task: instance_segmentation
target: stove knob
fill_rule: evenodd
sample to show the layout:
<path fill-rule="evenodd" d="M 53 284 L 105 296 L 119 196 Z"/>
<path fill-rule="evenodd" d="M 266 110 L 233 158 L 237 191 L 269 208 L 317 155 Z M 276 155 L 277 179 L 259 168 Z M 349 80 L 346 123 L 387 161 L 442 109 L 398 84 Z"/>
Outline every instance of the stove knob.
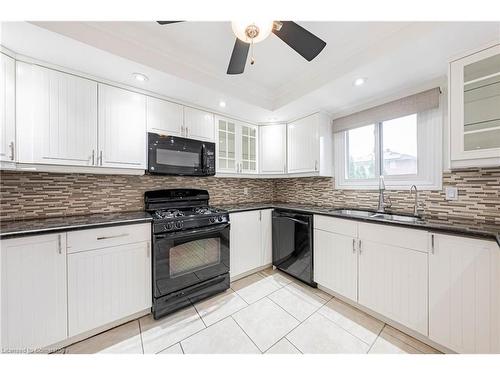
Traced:
<path fill-rule="evenodd" d="M 173 224 L 174 223 L 170 222 L 166 224 L 165 227 L 166 230 L 170 230 L 173 229 Z"/>
<path fill-rule="evenodd" d="M 175 226 L 177 229 L 181 229 L 183 225 L 183 224 L 181 221 L 177 221 L 175 224 Z"/>
<path fill-rule="evenodd" d="M 222 222 L 224 218 L 222 217 L 224 216 L 218 216 L 217 220 L 220 222 Z"/>
<path fill-rule="evenodd" d="M 210 217 L 209 220 L 210 223 L 215 223 L 216 222 L 216 218 L 214 217 Z"/>

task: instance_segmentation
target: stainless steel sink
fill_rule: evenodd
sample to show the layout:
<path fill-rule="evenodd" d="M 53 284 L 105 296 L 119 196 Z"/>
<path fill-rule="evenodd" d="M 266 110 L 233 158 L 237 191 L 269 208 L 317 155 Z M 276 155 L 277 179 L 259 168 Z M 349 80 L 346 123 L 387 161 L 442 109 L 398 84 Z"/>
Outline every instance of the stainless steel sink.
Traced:
<path fill-rule="evenodd" d="M 400 215 L 397 214 L 381 213 L 370 211 L 361 210 L 343 209 L 337 210 L 332 210 L 332 212 L 347 216 L 359 217 L 368 218 L 379 219 L 398 222 L 413 223 L 417 223 L 422 221 L 422 219 L 418 217 L 414 216 Z"/>

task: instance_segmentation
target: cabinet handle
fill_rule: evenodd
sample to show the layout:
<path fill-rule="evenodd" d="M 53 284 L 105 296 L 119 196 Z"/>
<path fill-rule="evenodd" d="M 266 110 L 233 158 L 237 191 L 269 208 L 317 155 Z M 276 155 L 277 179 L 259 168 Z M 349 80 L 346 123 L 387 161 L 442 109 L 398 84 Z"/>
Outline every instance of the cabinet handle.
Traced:
<path fill-rule="evenodd" d="M 316 159 L 315 164 L 315 171 L 319 170 L 318 169 L 318 162 Z"/>
<path fill-rule="evenodd" d="M 116 238 L 125 237 L 129 235 L 128 233 L 124 233 L 122 234 L 110 236 L 107 236 L 97 237 L 97 240 L 103 240 Z"/>
<path fill-rule="evenodd" d="M 10 160 L 13 161 L 14 159 L 14 143 L 12 140 L 9 145 L 10 151 Z"/>
<path fill-rule="evenodd" d="M 150 258 L 150 252 L 151 244 L 148 240 L 147 245 L 147 258 Z"/>
<path fill-rule="evenodd" d="M 362 252 L 362 241 L 360 238 L 358 241 L 358 249 L 360 255 Z"/>
<path fill-rule="evenodd" d="M 259 221 L 263 220 L 262 219 L 262 211 L 259 211 Z"/>
<path fill-rule="evenodd" d="M 184 136 L 184 126 L 181 126 L 181 136 Z"/>
<path fill-rule="evenodd" d="M 91 165 L 95 165 L 95 150 L 92 150 L 92 154 L 91 159 L 92 160 Z"/>
<path fill-rule="evenodd" d="M 186 125 L 185 130 L 185 136 L 188 137 L 189 135 L 189 129 Z"/>
<path fill-rule="evenodd" d="M 352 242 L 352 248 L 354 254 L 356 252 L 355 245 L 355 239 L 353 239 Z"/>
<path fill-rule="evenodd" d="M 435 243 L 434 234 L 431 234 L 431 254 L 434 254 L 435 250 Z"/>
<path fill-rule="evenodd" d="M 58 234 L 58 253 L 61 254 L 62 254 L 62 245 L 61 234 Z"/>
<path fill-rule="evenodd" d="M 100 160 L 100 164 L 102 167 L 103 163 L 103 152 L 101 149 L 99 158 Z"/>

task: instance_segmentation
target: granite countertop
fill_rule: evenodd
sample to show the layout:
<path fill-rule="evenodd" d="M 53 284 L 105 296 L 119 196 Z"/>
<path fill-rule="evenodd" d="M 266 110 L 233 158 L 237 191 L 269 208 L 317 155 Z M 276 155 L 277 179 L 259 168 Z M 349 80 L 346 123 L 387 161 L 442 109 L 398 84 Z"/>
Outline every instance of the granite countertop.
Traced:
<path fill-rule="evenodd" d="M 73 216 L 68 216 L 48 218 L 10 221 L 4 221 L 0 222 L 0 238 L 3 239 L 28 235 L 43 234 L 53 232 L 67 231 L 100 227 L 148 222 L 152 221 L 152 217 L 147 212 L 141 211 L 129 212 L 107 213 Z"/>
<path fill-rule="evenodd" d="M 496 240 L 500 247 L 500 224 L 471 220 L 470 218 L 458 217 L 425 217 L 420 221 L 412 223 L 404 222 L 397 222 L 379 218 L 361 217 L 352 216 L 335 212 L 332 210 L 345 209 L 350 209 L 345 207 L 326 207 L 310 205 L 297 204 L 274 202 L 262 202 L 258 203 L 241 204 L 223 205 L 218 205 L 217 208 L 224 209 L 232 213 L 261 209 L 280 208 L 307 213 L 328 215 L 329 216 L 366 222 L 384 224 L 430 230 L 437 232 L 456 234 L 479 237 Z"/>

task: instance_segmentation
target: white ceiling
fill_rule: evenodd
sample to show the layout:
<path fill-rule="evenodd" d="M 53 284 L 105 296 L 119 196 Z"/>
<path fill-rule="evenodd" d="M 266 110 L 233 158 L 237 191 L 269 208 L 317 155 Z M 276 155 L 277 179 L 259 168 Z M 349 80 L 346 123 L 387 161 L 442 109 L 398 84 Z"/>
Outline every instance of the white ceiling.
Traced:
<path fill-rule="evenodd" d="M 71 67 L 85 72 L 86 66 L 93 67 L 91 74 L 108 74 L 97 66 L 97 49 L 113 54 L 114 62 L 132 66 L 141 67 L 150 77 L 149 88 L 154 91 L 154 79 L 170 86 L 162 85 L 159 93 L 216 110 L 218 99 L 224 99 L 228 104 L 226 112 L 255 121 L 281 120 L 296 117 L 321 109 L 339 115 L 388 97 L 395 96 L 442 82 L 447 70 L 447 62 L 456 55 L 500 40 L 500 23 L 394 22 L 298 22 L 304 27 L 327 42 L 327 46 L 315 60 L 308 62 L 273 35 L 255 46 L 255 66 L 247 65 L 244 75 L 232 75 L 225 74 L 234 42 L 230 22 L 190 22 L 161 26 L 154 22 L 36 22 L 42 29 L 26 23 L 17 23 L 3 29 L 11 30 L 10 36 L 1 42 L 10 49 L 30 55 L 30 50 L 41 50 L 40 44 L 44 45 L 45 52 L 37 51 L 41 56 L 31 53 L 34 57 L 52 60 L 58 60 L 57 53 L 45 50 L 50 48 L 68 50 L 70 44 L 74 51 L 87 51 L 79 55 L 80 61 L 73 61 Z M 21 37 L 12 37 L 14 31 L 32 34 L 33 47 Z M 367 77 L 367 84 L 358 88 L 351 84 L 356 77 Z M 45 30 L 49 30 L 84 43 L 70 43 L 71 39 L 57 37 Z M 73 57 L 64 56 L 65 64 Z"/>

